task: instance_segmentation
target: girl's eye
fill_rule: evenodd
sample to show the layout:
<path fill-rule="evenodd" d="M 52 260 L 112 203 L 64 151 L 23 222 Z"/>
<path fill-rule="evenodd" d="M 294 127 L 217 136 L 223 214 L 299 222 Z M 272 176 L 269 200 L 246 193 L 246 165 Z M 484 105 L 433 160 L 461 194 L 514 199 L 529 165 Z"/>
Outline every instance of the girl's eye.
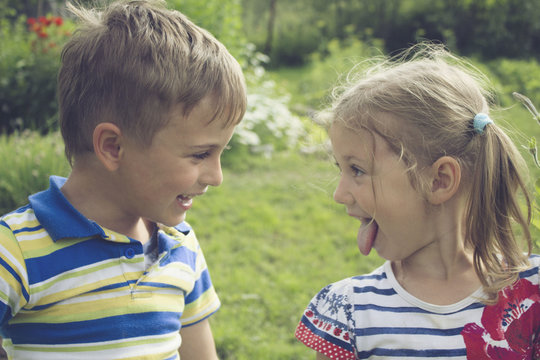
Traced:
<path fill-rule="evenodd" d="M 210 156 L 210 153 L 208 152 L 202 152 L 204 153 L 194 154 L 193 157 L 200 160 L 201 160 L 205 159 Z"/>

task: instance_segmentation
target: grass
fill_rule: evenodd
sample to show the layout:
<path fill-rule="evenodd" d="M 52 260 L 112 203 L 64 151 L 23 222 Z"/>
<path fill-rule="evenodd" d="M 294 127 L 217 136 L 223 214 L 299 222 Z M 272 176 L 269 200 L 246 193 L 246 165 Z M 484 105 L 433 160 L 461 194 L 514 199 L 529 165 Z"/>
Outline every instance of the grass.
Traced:
<path fill-rule="evenodd" d="M 325 157 L 311 155 L 279 154 L 270 161 L 254 161 L 248 170 L 237 171 L 224 169 L 225 182 L 218 188 L 212 189 L 196 202 L 187 219 L 194 227 L 205 252 L 215 286 L 222 300 L 222 308 L 211 320 L 221 360 L 236 359 L 314 359 L 314 353 L 295 340 L 294 331 L 300 315 L 313 295 L 325 285 L 349 276 L 366 273 L 383 262 L 373 251 L 367 258 L 360 255 L 356 246 L 357 221 L 346 216 L 344 207 L 332 201 L 332 194 L 337 182 L 337 171 L 331 161 Z M 538 239 L 538 230 L 533 235 Z M 534 252 L 540 252 L 537 245 Z"/>
<path fill-rule="evenodd" d="M 368 271 L 381 262 L 375 255 L 362 259 L 358 254 L 355 241 L 358 222 L 346 216 L 344 207 L 333 202 L 332 194 L 337 178 L 337 171 L 330 161 L 324 157 L 279 154 L 270 161 L 260 161 L 246 171 L 238 172 L 224 169 L 225 180 L 221 187 L 211 190 L 195 204 L 187 219 L 195 228 L 209 264 L 213 280 L 223 302 L 222 308 L 211 321 L 221 359 L 313 359 L 315 354 L 294 339 L 294 330 L 303 310 L 311 298 L 323 286 L 343 278 Z"/>
<path fill-rule="evenodd" d="M 338 171 L 327 156 L 286 153 L 276 154 L 271 160 L 253 157 L 239 160 L 247 154 L 233 153 L 234 159 L 225 159 L 224 183 L 197 200 L 188 216 L 188 221 L 194 226 L 206 256 L 215 286 L 222 301 L 222 308 L 211 320 L 219 355 L 222 360 L 258 359 L 262 360 L 297 359 L 314 359 L 314 353 L 294 339 L 294 330 L 302 312 L 312 296 L 325 285 L 349 276 L 368 272 L 383 261 L 374 253 L 367 257 L 361 257 L 356 246 L 357 221 L 346 216 L 344 208 L 332 201 L 332 194 L 338 179 Z M 17 137 L 0 137 L 0 155 L 8 165 L 2 167 L 0 179 L 16 189 L 19 194 L 27 190 L 26 182 L 39 189 L 46 189 L 47 173 L 67 175 L 68 169 L 62 154 L 60 137 L 54 134 L 43 138 L 25 132 Z M 529 136 L 540 138 L 540 127 L 530 120 L 529 113 L 518 105 L 494 115 L 498 122 L 511 129 L 510 134 L 518 144 L 525 144 Z M 532 160 L 523 151 L 535 177 L 539 177 L 539 171 L 532 166 Z M 26 203 L 24 196 L 17 195 L 18 204 Z M 0 192 L 6 197 L 9 192 L 4 189 Z M 534 230 L 535 240 L 539 238 L 538 231 Z M 534 252 L 540 252 L 537 245 Z"/>
<path fill-rule="evenodd" d="M 64 156 L 64 147 L 60 133 L 52 133 L 46 136 L 41 136 L 34 132 L 25 131 L 11 136 L 0 135 L 0 159 L 2 159 L 2 166 L 0 166 L 0 215 L 27 203 L 27 196 L 37 191 L 46 189 L 48 185 L 48 178 L 50 174 L 66 176 L 69 172 L 69 165 Z"/>
<path fill-rule="evenodd" d="M 224 183 L 196 201 L 188 216 L 188 220 L 194 227 L 205 253 L 214 284 L 222 301 L 222 309 L 210 319 L 221 360 L 245 360 L 314 359 L 314 353 L 294 339 L 294 330 L 302 312 L 312 296 L 325 285 L 349 276 L 368 272 L 383 262 L 374 251 L 369 257 L 361 257 L 356 246 L 357 221 L 347 216 L 344 207 L 331 200 L 338 178 L 338 171 L 326 156 L 289 153 L 276 154 L 272 159 L 250 157 L 239 149 L 225 155 Z M 66 175 L 70 170 L 62 154 L 61 140 L 57 133 L 41 138 L 31 133 L 24 133 L 14 137 L 0 136 L 0 156 L 3 162 L 0 172 L 0 212 L 3 213 L 25 203 L 27 194 L 46 188 L 48 174 Z M 269 74 L 281 86 L 292 92 L 292 105 L 305 110 L 318 109 L 336 78 L 351 63 L 342 56 L 335 55 L 326 63 L 294 69 L 280 69 Z M 510 135 L 517 144 L 526 144 L 530 135 L 540 139 L 540 128 L 520 104 L 493 113 L 496 122 L 510 130 Z M 540 170 L 536 168 L 526 150 L 522 149 L 534 179 L 540 178 Z M 354 43 L 349 57 L 367 50 Z M 540 237 L 539 232 L 533 228 L 535 240 Z M 537 244 L 535 252 L 540 252 Z"/>

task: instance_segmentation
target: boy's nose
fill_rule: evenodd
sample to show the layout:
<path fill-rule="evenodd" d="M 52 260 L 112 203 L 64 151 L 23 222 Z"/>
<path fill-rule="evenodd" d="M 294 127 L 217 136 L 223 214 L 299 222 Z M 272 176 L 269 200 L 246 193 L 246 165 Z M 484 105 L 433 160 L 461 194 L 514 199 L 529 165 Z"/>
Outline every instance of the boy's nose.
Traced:
<path fill-rule="evenodd" d="M 213 162 L 206 167 L 200 177 L 200 182 L 206 185 L 214 186 L 218 186 L 223 182 L 223 177 L 220 160 L 218 159 L 217 161 Z"/>

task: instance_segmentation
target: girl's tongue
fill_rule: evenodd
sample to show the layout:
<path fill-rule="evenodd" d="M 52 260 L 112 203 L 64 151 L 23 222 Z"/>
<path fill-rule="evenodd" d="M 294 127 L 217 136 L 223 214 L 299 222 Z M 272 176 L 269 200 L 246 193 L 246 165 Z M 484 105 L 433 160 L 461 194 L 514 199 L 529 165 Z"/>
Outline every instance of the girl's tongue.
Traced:
<path fill-rule="evenodd" d="M 358 247 L 360 251 L 363 255 L 368 255 L 372 249 L 378 230 L 378 226 L 376 222 L 372 219 L 373 220 L 369 220 L 363 221 L 359 229 L 357 237 L 357 241 Z"/>

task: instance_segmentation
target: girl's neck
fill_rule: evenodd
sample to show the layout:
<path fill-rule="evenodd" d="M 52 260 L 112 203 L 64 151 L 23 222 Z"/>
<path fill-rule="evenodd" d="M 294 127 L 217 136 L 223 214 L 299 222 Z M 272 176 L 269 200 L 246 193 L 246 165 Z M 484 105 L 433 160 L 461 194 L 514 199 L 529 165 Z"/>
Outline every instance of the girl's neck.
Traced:
<path fill-rule="evenodd" d="M 403 288 L 412 295 L 421 300 L 436 305 L 448 305 L 456 303 L 464 299 L 469 296 L 481 287 L 481 283 L 476 274 L 472 261 L 472 256 L 466 253 L 463 253 L 452 258 L 440 259 L 432 262 L 412 261 L 408 259 L 392 262 L 392 268 L 396 279 Z"/>

